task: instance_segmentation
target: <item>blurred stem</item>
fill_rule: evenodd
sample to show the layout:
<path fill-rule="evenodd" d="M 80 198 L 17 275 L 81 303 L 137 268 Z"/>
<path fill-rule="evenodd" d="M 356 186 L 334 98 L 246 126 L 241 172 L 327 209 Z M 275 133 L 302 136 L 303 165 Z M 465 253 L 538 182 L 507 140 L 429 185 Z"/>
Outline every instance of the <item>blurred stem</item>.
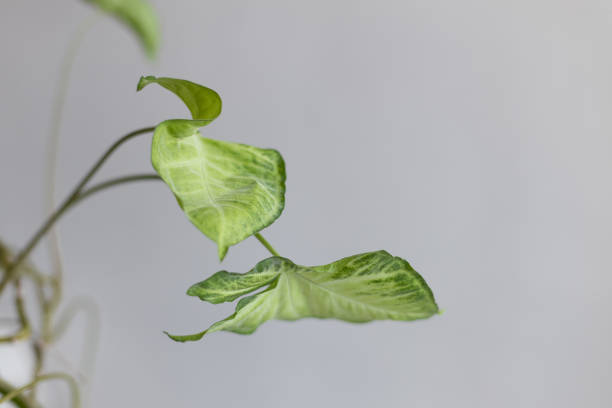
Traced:
<path fill-rule="evenodd" d="M 17 313 L 17 320 L 21 326 L 16 333 L 12 335 L 0 337 L 0 343 L 13 342 L 28 338 L 31 333 L 31 326 L 27 315 L 25 309 L 21 286 L 21 280 L 15 280 L 15 306 Z M 6 247 L 0 242 L 0 266 L 4 269 L 10 265 L 11 254 L 8 248 Z"/>
<path fill-rule="evenodd" d="M 24 263 L 21 267 L 27 276 L 32 279 L 37 291 L 37 297 L 40 303 L 41 313 L 44 317 L 46 302 L 44 292 L 44 285 L 48 282 L 48 278 L 41 274 L 30 265 Z M 38 340 L 33 340 L 32 345 L 33 352 L 35 359 L 35 364 L 33 372 L 33 378 L 39 375 L 42 368 L 44 356 L 44 344 Z M 0 267 L 5 268 L 9 265 L 11 255 L 9 249 L 0 242 Z M 18 307 L 18 317 L 10 320 L 16 322 L 20 322 L 24 328 L 24 326 L 29 326 L 29 320 L 27 317 L 23 304 Z M 32 400 L 35 400 L 34 392 L 34 388 L 30 396 Z M 13 338 L 7 341 L 13 341 L 14 337 L 20 337 L 18 336 L 12 336 Z M 26 323 L 24 325 L 24 319 Z"/>
<path fill-rule="evenodd" d="M 34 357 L 34 361 L 33 378 L 35 378 L 39 376 L 43 368 L 44 363 L 45 351 L 45 345 L 41 340 L 36 340 L 32 342 L 32 349 Z M 36 399 L 36 388 L 34 386 L 29 396 L 33 399 Z"/>
<path fill-rule="evenodd" d="M 0 240 L 0 268 L 4 269 L 9 267 L 10 262 L 10 253 L 7 247 Z"/>
<path fill-rule="evenodd" d="M 22 393 L 35 386 L 39 383 L 43 381 L 59 379 L 60 380 L 66 381 L 70 388 L 71 392 L 72 407 L 76 408 L 80 406 L 80 398 L 78 389 L 78 385 L 72 377 L 64 373 L 53 373 L 42 375 L 37 377 L 30 383 L 18 388 L 15 388 L 5 394 L 4 397 L 0 398 L 0 404 L 10 401 L 15 402 L 15 399 L 19 397 Z M 26 407 L 31 407 L 31 405 L 23 405 Z"/>
<path fill-rule="evenodd" d="M 15 395 L 17 396 L 12 397 L 11 402 L 19 408 L 39 408 L 40 406 L 36 403 L 25 397 L 20 395 Z M 16 391 L 15 387 L 10 384 L 4 380 L 0 379 L 0 395 L 6 396 Z"/>
<path fill-rule="evenodd" d="M 0 295 L 8 283 L 16 277 L 19 265 L 24 261 L 41 239 L 77 198 L 87 184 L 113 152 L 124 143 L 131 139 L 140 135 L 153 132 L 155 127 L 147 127 L 129 133 L 117 140 L 98 160 L 72 191 L 56 211 L 52 213 L 18 254 L 7 269 L 2 281 L 0 281 Z"/>
<path fill-rule="evenodd" d="M 76 298 L 71 301 L 60 316 L 54 327 L 52 341 L 58 341 L 68 328 L 79 312 L 85 314 L 87 326 L 84 331 L 84 339 L 78 373 L 80 373 L 80 380 L 85 383 L 90 383 L 93 375 L 93 369 L 98 346 L 100 322 L 100 315 L 98 307 L 95 302 L 87 298 Z"/>
<path fill-rule="evenodd" d="M 20 327 L 16 333 L 8 336 L 0 337 L 0 343 L 14 342 L 26 339 L 30 337 L 31 333 L 31 328 L 30 324 L 25 308 L 22 291 L 21 284 L 21 280 L 17 279 L 15 282 L 15 305 L 17 313 L 19 324 L 20 322 Z"/>
<path fill-rule="evenodd" d="M 47 162 L 45 167 L 46 205 L 46 215 L 51 214 L 56 206 L 55 199 L 58 155 L 60 143 L 60 133 L 65 105 L 73 66 L 80 47 L 87 32 L 94 24 L 98 16 L 97 12 L 83 21 L 79 26 L 70 41 L 63 57 L 53 103 L 49 137 L 47 145 Z M 60 302 L 62 294 L 62 283 L 63 265 L 61 247 L 58 234 L 56 229 L 51 229 L 48 241 L 52 265 L 51 282 L 52 292 L 51 299 L 45 302 L 45 311 L 43 321 L 43 337 L 50 332 L 52 316 Z"/>

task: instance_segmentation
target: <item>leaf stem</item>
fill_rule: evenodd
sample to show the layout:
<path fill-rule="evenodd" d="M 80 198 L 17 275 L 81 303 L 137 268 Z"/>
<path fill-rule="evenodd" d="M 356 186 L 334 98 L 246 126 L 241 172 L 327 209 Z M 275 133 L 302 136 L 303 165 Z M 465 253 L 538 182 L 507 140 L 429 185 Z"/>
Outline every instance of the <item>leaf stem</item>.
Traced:
<path fill-rule="evenodd" d="M 76 316 L 80 313 L 86 314 L 86 326 L 84 332 L 84 338 L 79 367 L 78 371 L 82 380 L 86 382 L 90 380 L 93 373 L 94 359 L 98 348 L 98 344 L 100 321 L 100 313 L 98 309 L 98 305 L 93 301 L 87 298 L 75 298 L 64 309 L 63 314 L 59 316 L 53 330 L 53 336 L 52 341 L 57 341 L 66 331 Z"/>
<path fill-rule="evenodd" d="M 25 246 L 18 254 L 7 269 L 2 281 L 0 281 L 0 295 L 8 282 L 15 278 L 18 267 L 36 246 L 40 240 L 78 197 L 85 186 L 114 151 L 124 143 L 131 139 L 140 135 L 153 132 L 155 127 L 147 127 L 130 132 L 116 141 L 98 160 L 86 174 L 54 213 L 50 215 Z"/>
<path fill-rule="evenodd" d="M 259 233 L 255 233 L 254 235 L 257 239 L 272 255 L 280 257 L 279 253 L 275 250 L 267 240 Z"/>
<path fill-rule="evenodd" d="M 48 380 L 59 379 L 66 381 L 71 389 L 72 399 L 72 406 L 76 408 L 80 406 L 80 400 L 78 388 L 78 385 L 72 377 L 64 373 L 52 373 L 50 374 L 40 375 L 31 382 L 21 387 L 13 389 L 5 394 L 0 400 L 0 404 L 11 401 L 11 400 L 16 401 L 15 399 L 19 397 L 22 393 L 33 387 L 40 382 Z M 21 405 L 26 407 L 30 405 Z"/>
<path fill-rule="evenodd" d="M 97 184 L 85 190 L 74 200 L 73 205 L 83 200 L 91 195 L 103 190 L 119 185 L 139 181 L 162 181 L 161 177 L 156 174 L 152 173 L 148 174 L 138 174 L 125 176 L 116 178 L 103 182 Z"/>
<path fill-rule="evenodd" d="M 100 13 L 94 13 L 80 24 L 70 40 L 63 57 L 55 92 L 48 138 L 45 173 L 46 186 L 45 197 L 45 217 L 52 213 L 56 205 L 55 198 L 57 174 L 57 164 L 60 141 L 60 133 L 62 121 L 72 70 L 79 50 L 86 34 L 98 19 Z M 59 304 L 62 294 L 62 283 L 63 265 L 61 247 L 57 230 L 51 229 L 48 242 L 52 266 L 51 281 L 51 286 L 53 290 L 50 300 L 45 300 L 45 317 L 43 321 L 43 333 L 48 333 L 51 325 L 50 319 Z"/>
<path fill-rule="evenodd" d="M 0 337 L 0 343 L 11 343 L 26 339 L 30 337 L 31 333 L 31 326 L 27 315 L 25 309 L 21 285 L 21 280 L 17 279 L 15 282 L 15 305 L 20 326 L 18 330 L 15 334 L 6 336 Z"/>
<path fill-rule="evenodd" d="M 25 339 L 27 339 L 31 334 L 31 326 L 25 309 L 21 285 L 21 280 L 17 279 L 15 282 L 15 306 L 17 313 L 17 320 L 20 325 L 20 327 L 15 334 L 0 337 L 0 343 L 10 343 Z M 0 269 L 9 268 L 11 255 L 10 252 L 0 241 Z"/>
<path fill-rule="evenodd" d="M 19 408 L 37 408 L 40 406 L 29 399 L 24 397 L 20 395 L 15 395 L 17 396 L 13 396 L 11 402 Z M 1 379 L 0 380 L 0 394 L 5 396 L 16 391 L 16 390 L 12 385 Z"/>

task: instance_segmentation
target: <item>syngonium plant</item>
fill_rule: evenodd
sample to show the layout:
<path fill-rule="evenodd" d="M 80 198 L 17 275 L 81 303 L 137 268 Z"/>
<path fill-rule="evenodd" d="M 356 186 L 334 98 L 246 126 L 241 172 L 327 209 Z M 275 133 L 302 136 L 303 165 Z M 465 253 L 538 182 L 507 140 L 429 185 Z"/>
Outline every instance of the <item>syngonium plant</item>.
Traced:
<path fill-rule="evenodd" d="M 428 318 L 439 312 L 431 290 L 423 278 L 403 259 L 381 250 L 350 256 L 322 266 L 301 266 L 279 255 L 260 233 L 281 215 L 285 205 L 285 163 L 279 151 L 202 137 L 200 129 L 208 125 L 220 115 L 222 107 L 221 97 L 211 89 L 183 79 L 147 76 L 141 78 L 137 87 L 138 91 L 151 84 L 160 85 L 180 98 L 191 113 L 191 119 L 169 119 L 155 126 L 135 130 L 120 138 L 104 153 L 19 252 L 15 254 L 0 241 L 0 297 L 8 284 L 14 284 L 16 313 L 21 327 L 12 335 L 0 337 L 0 343 L 30 339 L 35 357 L 35 368 L 31 382 L 17 389 L 0 377 L 0 404 L 10 401 L 23 408 L 37 407 L 34 389 L 40 381 L 63 379 L 71 386 L 73 407 L 79 405 L 78 381 L 66 373 L 43 373 L 45 348 L 59 338 L 75 313 L 69 306 L 59 318 L 54 317 L 62 296 L 62 273 L 59 245 L 53 227 L 66 211 L 86 198 L 115 185 L 144 180 L 163 180 L 169 187 L 187 218 L 206 236 L 217 244 L 219 260 L 223 261 L 230 247 L 253 235 L 273 256 L 259 262 L 247 273 L 218 272 L 189 288 L 187 294 L 213 304 L 238 300 L 234 314 L 195 334 L 169 337 L 180 342 L 200 340 L 205 334 L 223 330 L 243 334 L 253 333 L 260 325 L 271 319 L 294 320 L 308 317 L 333 318 L 355 323 L 383 320 L 409 321 Z M 122 22 L 136 34 L 147 56 L 153 59 L 159 47 L 159 25 L 157 16 L 146 0 L 85 0 Z M 152 132 L 151 161 L 157 174 L 138 174 L 119 177 L 90 186 L 90 181 L 114 151 L 132 138 Z M 50 130 L 49 166 L 47 172 L 49 208 L 54 208 L 55 167 L 62 108 L 73 61 L 85 30 L 91 25 L 88 21 L 68 48 L 60 78 Z M 40 302 L 42 327 L 38 336 L 34 339 L 21 288 L 22 278 L 31 279 L 36 285 Z M 50 236 L 54 269 L 49 276 L 41 275 L 28 260 L 29 254 L 48 232 Z"/>
<path fill-rule="evenodd" d="M 169 119 L 154 127 L 137 130 L 121 138 L 105 153 L 15 260 L 5 276 L 6 280 L 14 277 L 16 267 L 62 214 L 69 208 L 91 194 L 116 184 L 143 179 L 161 179 L 166 183 L 189 220 L 205 235 L 217 244 L 219 260 L 223 260 L 230 247 L 253 235 L 274 255 L 261 261 L 251 270 L 244 274 L 221 271 L 189 288 L 187 294 L 212 303 L 230 302 L 244 296 L 238 303 L 234 314 L 199 333 L 181 336 L 169 334 L 170 338 L 180 342 L 198 340 L 208 333 L 222 330 L 245 334 L 253 333 L 259 325 L 271 319 L 294 320 L 307 317 L 334 318 L 350 322 L 365 322 L 384 319 L 406 321 L 428 318 L 439 312 L 431 290 L 421 276 L 404 260 L 385 251 L 377 251 L 350 256 L 323 266 L 301 266 L 279 255 L 260 233 L 280 216 L 285 204 L 285 166 L 282 156 L 276 150 L 202 137 L 199 129 L 209 124 L 220 115 L 222 106 L 221 98 L 215 91 L 187 80 L 147 76 L 140 79 L 137 89 L 155 83 L 177 95 L 191 112 L 192 119 Z M 151 163 L 159 176 L 126 176 L 85 189 L 86 185 L 108 157 L 127 140 L 152 131 Z M 264 290 L 248 296 L 259 289 Z"/>
<path fill-rule="evenodd" d="M 178 96 L 191 112 L 192 119 L 173 119 L 162 122 L 155 129 L 152 142 L 151 159 L 154 168 L 174 194 L 180 207 L 195 226 L 208 237 L 217 243 L 220 261 L 224 259 L 229 247 L 253 235 L 274 255 L 260 262 L 250 271 L 244 274 L 221 271 L 188 289 L 187 294 L 212 303 L 230 302 L 244 296 L 238 303 L 234 314 L 199 333 L 184 336 L 168 335 L 176 341 L 199 340 L 204 334 L 222 330 L 245 334 L 251 334 L 263 323 L 271 319 L 294 320 L 307 317 L 340 319 L 351 322 L 365 322 L 384 319 L 408 321 L 427 318 L 437 313 L 438 309 L 432 293 L 425 281 L 407 262 L 383 250 L 350 256 L 329 264 L 320 266 L 302 266 L 280 256 L 259 232 L 273 223 L 282 213 L 285 203 L 285 166 L 281 154 L 275 150 L 201 137 L 199 129 L 209 124 L 219 116 L 222 106 L 221 97 L 211 89 L 185 80 L 147 76 L 140 79 L 138 90 L 154 82 Z M 253 295 L 245 296 L 260 289 L 264 290 Z"/>
<path fill-rule="evenodd" d="M 62 380 L 68 383 L 72 392 L 72 407 L 80 406 L 78 380 L 64 372 L 46 372 L 46 359 L 49 349 L 65 333 L 76 313 L 81 312 L 88 314 L 88 327 L 80 372 L 90 372 L 96 341 L 96 308 L 83 299 L 72 299 L 63 309 L 61 314 L 57 314 L 63 298 L 63 264 L 57 231 L 51 227 L 66 209 L 97 190 L 91 188 L 88 194 L 81 194 L 87 180 L 81 183 L 59 209 L 55 212 L 55 187 L 62 115 L 74 62 L 86 34 L 101 13 L 121 22 L 135 34 L 147 56 L 153 60 L 159 49 L 160 31 L 158 17 L 148 0 L 84 0 L 100 11 L 82 22 L 68 43 L 63 57 L 52 108 L 44 175 L 45 195 L 44 199 L 46 210 L 51 216 L 22 250 L 15 255 L 9 247 L 0 241 L 0 297 L 9 284 L 14 287 L 15 320 L 19 325 L 15 332 L 0 336 L 0 344 L 22 342 L 27 342 L 33 358 L 34 367 L 31 374 L 31 382 L 17 388 L 4 378 L 0 378 L 0 405 L 9 402 L 21 408 L 39 407 L 36 396 L 37 385 L 42 381 Z M 40 273 L 26 258 L 45 232 L 49 232 L 49 244 L 51 259 L 51 271 L 47 274 Z M 35 329 L 30 318 L 22 285 L 22 280 L 30 280 L 35 286 L 39 309 L 39 330 Z M 110 185 L 131 180 L 153 179 L 149 176 L 139 175 L 112 181 Z M 110 184 L 101 183 L 97 188 L 104 188 Z"/>

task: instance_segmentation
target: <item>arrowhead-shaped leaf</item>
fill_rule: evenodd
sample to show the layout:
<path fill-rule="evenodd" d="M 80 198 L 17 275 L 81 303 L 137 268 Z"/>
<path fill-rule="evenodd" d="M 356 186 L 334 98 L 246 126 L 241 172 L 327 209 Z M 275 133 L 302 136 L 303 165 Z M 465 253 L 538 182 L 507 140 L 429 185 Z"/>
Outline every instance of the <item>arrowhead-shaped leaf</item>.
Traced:
<path fill-rule="evenodd" d="M 273 257 L 261 262 L 247 274 L 238 274 L 221 271 L 204 281 L 192 286 L 187 293 L 213 303 L 234 300 L 240 296 L 268 285 L 262 292 L 241 299 L 233 315 L 212 325 L 206 331 L 186 336 L 168 335 L 177 342 L 200 340 L 205 334 L 223 330 L 243 334 L 251 334 L 258 326 L 271 319 L 294 320 L 307 317 L 324 318 L 333 318 L 356 323 L 378 320 L 394 320 L 407 321 L 428 318 L 439 311 L 431 291 L 425 281 L 405 260 L 391 255 L 385 251 L 378 251 L 348 257 L 324 266 L 306 267 L 297 265 L 285 258 Z"/>
<path fill-rule="evenodd" d="M 147 0 L 85 0 L 96 5 L 105 11 L 114 16 L 135 32 L 145 51 L 150 58 L 154 58 L 159 47 L 160 32 L 158 19 L 154 10 Z"/>
<path fill-rule="evenodd" d="M 153 166 L 175 195 L 179 204 L 193 224 L 207 236 L 218 244 L 218 254 L 222 261 L 230 245 L 236 244 L 273 223 L 280 215 L 284 207 L 285 177 L 284 161 L 276 150 L 258 148 L 251 146 L 202 138 L 198 129 L 216 118 L 221 113 L 221 100 L 215 91 L 188 81 L 166 78 L 144 77 L 139 81 L 138 90 L 150 83 L 157 83 L 179 96 L 192 112 L 193 120 L 168 120 L 157 126 L 153 137 L 151 158 Z"/>
<path fill-rule="evenodd" d="M 152 146 L 152 164 L 161 177 L 168 185 L 175 195 L 181 207 L 193 224 L 207 236 L 218 244 L 219 257 L 222 261 L 230 245 L 236 244 L 273 223 L 280 215 L 284 207 L 285 178 L 284 163 L 280 154 L 276 150 L 255 148 L 251 146 L 202 138 L 197 128 L 202 123 L 195 121 L 170 120 L 158 125 L 154 134 Z"/>

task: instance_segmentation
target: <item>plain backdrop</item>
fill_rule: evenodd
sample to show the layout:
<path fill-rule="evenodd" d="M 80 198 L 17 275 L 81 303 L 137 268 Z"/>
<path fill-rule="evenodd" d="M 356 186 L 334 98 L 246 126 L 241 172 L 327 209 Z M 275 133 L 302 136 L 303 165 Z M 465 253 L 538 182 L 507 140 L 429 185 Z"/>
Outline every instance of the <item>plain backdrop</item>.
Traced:
<path fill-rule="evenodd" d="M 155 182 L 118 188 L 90 199 L 60 222 L 66 273 L 66 298 L 87 296 L 98 304 L 101 326 L 95 372 L 86 397 L 92 407 L 487 407 L 608 407 L 612 405 L 611 239 L 612 235 L 612 3 L 608 0 L 460 0 L 293 0 L 155 0 L 162 21 L 163 43 L 157 62 L 148 62 L 130 31 L 104 16 L 87 33 L 75 64 L 64 116 L 59 172 L 59 195 L 63 197 L 104 149 L 123 133 L 170 118 L 186 118 L 189 113 L 177 98 L 157 86 L 135 93 L 140 74 L 185 78 L 218 90 L 224 101 L 224 114 L 203 132 L 208 137 L 279 149 L 287 162 L 287 205 L 282 217 L 263 233 L 280 253 L 300 264 L 317 265 L 360 252 L 383 249 L 408 260 L 428 281 L 444 314 L 416 323 L 384 322 L 356 325 L 335 321 L 267 322 L 251 337 L 218 332 L 194 344 L 173 343 L 161 332 L 192 333 L 231 313 L 233 305 L 213 306 L 185 295 L 187 287 L 221 269 L 244 272 L 269 254 L 252 238 L 232 248 L 221 266 L 214 245 L 187 221 L 167 188 Z M 0 238 L 19 248 L 42 221 L 44 156 L 53 96 L 66 43 L 93 9 L 80 1 L 2 0 L 0 16 Z M 122 147 L 96 179 L 151 170 L 147 136 Z M 73 369 L 77 363 L 88 322 L 81 315 L 49 358 L 49 369 Z M 24 346 L 0 348 L 0 374 L 23 384 L 29 368 Z M 68 406 L 63 384 L 49 384 L 42 389 L 49 406 Z M 50 267 L 44 245 L 32 257 L 45 272 Z M 0 318 L 13 311 L 6 295 L 0 304 Z"/>

